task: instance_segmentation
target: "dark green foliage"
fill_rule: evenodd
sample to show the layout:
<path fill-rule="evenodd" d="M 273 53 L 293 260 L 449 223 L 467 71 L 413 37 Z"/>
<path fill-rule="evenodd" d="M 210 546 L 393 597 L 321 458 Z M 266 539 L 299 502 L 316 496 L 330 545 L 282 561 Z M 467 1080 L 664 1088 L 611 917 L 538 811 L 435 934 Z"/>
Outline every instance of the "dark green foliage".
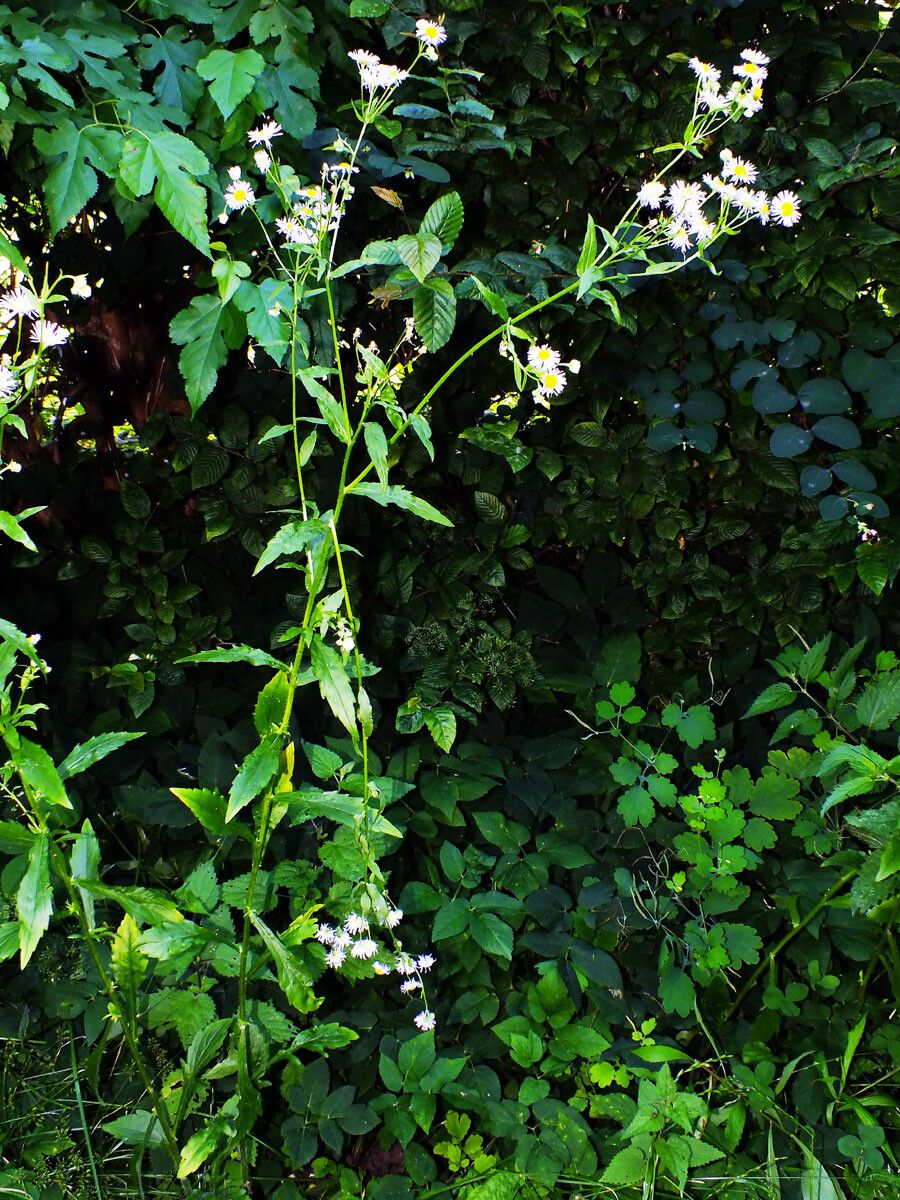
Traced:
<path fill-rule="evenodd" d="M 254 801 L 291 770 L 269 729 L 282 719 L 289 639 L 307 600 L 290 564 L 329 540 L 323 522 L 283 522 L 298 511 L 287 364 L 298 367 L 301 409 L 313 497 L 331 504 L 348 429 L 317 368 L 333 364 L 325 299 L 313 297 L 292 341 L 280 281 L 257 274 L 251 224 L 215 225 L 232 163 L 254 178 L 245 132 L 269 113 L 285 127 L 278 150 L 304 183 L 318 178 L 358 83 L 345 52 L 362 44 L 399 59 L 420 8 L 405 4 L 142 0 L 134 6 L 37 1 L 0 8 L 0 148 L 4 153 L 1 253 L 104 282 L 80 308 L 58 379 L 3 440 L 24 471 L 3 477 L 5 618 L 41 635 L 52 673 L 32 685 L 47 710 L 8 750 L 18 777 L 52 802 L 84 901 L 110 931 L 109 967 L 128 1002 L 115 1020 L 142 1024 L 156 1084 L 174 1095 L 198 1200 L 215 1163 L 217 1198 L 245 1195 L 228 1138 L 257 1131 L 251 1173 L 260 1196 L 412 1200 L 466 1180 L 469 1200 L 613 1190 L 629 1200 L 651 1179 L 660 1196 L 778 1197 L 882 1199 L 897 1185 L 898 828 L 896 543 L 900 198 L 894 129 L 900 74 L 885 5 L 763 0 L 628 4 L 448 3 L 443 63 L 467 72 L 416 79 L 370 133 L 344 237 L 357 262 L 335 288 L 345 333 L 394 344 L 410 314 L 430 353 L 407 388 L 431 386 L 464 348 L 575 277 L 587 214 L 612 228 L 691 103 L 687 55 L 730 64 L 736 48 L 757 44 L 772 57 L 765 113 L 737 131 L 732 149 L 755 159 L 770 186 L 798 189 L 805 217 L 796 230 L 750 228 L 702 264 L 665 278 L 595 282 L 534 318 L 531 330 L 583 364 L 549 410 L 506 402 L 511 371 L 492 343 L 461 365 L 412 439 L 394 444 L 388 407 L 361 440 L 374 470 L 347 508 L 345 569 L 361 623 L 362 670 L 376 718 L 371 777 L 386 809 L 372 835 L 411 945 L 435 948 L 436 1033 L 416 1031 L 391 979 L 332 980 L 312 938 L 311 909 L 360 877 L 351 834 L 362 811 L 352 679 L 324 640 L 310 642 L 317 684 L 299 691 L 290 734 L 305 753 L 267 864 L 251 886 Z M 4 1041 L 0 1182 L 41 1200 L 95 1195 L 91 1146 L 108 1196 L 176 1194 L 159 1122 L 125 1059 L 96 963 L 56 924 L 49 841 L 4 800 L 0 830 Z M 255 887 L 255 984 L 244 1043 L 224 1036 L 235 1007 L 236 930 Z M 16 911 L 35 933 L 20 944 Z"/>

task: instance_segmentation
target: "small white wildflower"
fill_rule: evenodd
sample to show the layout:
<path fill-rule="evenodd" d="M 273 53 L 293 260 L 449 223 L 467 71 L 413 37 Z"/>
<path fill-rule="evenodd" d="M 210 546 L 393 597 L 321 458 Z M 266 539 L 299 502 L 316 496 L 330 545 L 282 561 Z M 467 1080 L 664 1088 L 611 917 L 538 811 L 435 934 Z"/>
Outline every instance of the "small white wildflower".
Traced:
<path fill-rule="evenodd" d="M 766 67 L 755 62 L 745 60 L 738 64 L 733 68 L 733 72 L 736 76 L 754 81 L 764 80 L 767 76 L 767 72 Z"/>
<path fill-rule="evenodd" d="M 421 982 L 417 979 L 406 979 L 400 986 L 401 993 L 406 994 L 410 994 L 421 988 Z"/>
<path fill-rule="evenodd" d="M 691 247 L 691 240 L 690 235 L 685 227 L 677 227 L 669 239 L 670 245 L 685 255 Z"/>
<path fill-rule="evenodd" d="M 240 180 L 242 172 L 241 166 L 233 165 L 228 168 L 228 175 L 231 180 L 234 181 Z"/>
<path fill-rule="evenodd" d="M 236 211 L 241 210 L 253 205 L 255 198 L 253 190 L 247 182 L 240 178 L 235 179 L 232 175 L 233 181 L 225 191 L 224 197 L 227 208 Z"/>
<path fill-rule="evenodd" d="M 435 1017 L 433 1013 L 426 1009 L 417 1014 L 414 1019 L 415 1025 L 422 1031 L 431 1031 L 435 1029 L 436 1023 Z"/>
<path fill-rule="evenodd" d="M 446 30 L 443 25 L 427 18 L 423 18 L 416 21 L 415 36 L 424 46 L 436 47 L 446 41 L 447 37 Z"/>
<path fill-rule="evenodd" d="M 262 145 L 271 150 L 271 143 L 274 138 L 282 135 L 283 131 L 282 127 L 277 122 L 270 120 L 257 129 L 249 131 L 247 136 L 248 140 L 252 146 L 258 146 Z"/>
<path fill-rule="evenodd" d="M 743 184 L 749 184 L 756 181 L 758 171 L 755 165 L 736 156 L 732 155 L 723 162 L 723 174 L 726 179 L 734 179 Z"/>
<path fill-rule="evenodd" d="M 367 50 L 361 49 L 348 52 L 348 56 L 360 69 L 365 68 L 371 68 L 377 66 L 380 62 L 379 56 Z"/>
<path fill-rule="evenodd" d="M 416 968 L 421 972 L 428 972 L 436 962 L 436 959 L 430 954 L 419 955 L 415 962 Z"/>
<path fill-rule="evenodd" d="M 369 938 L 361 938 L 353 943 L 351 949 L 351 953 L 354 958 L 366 960 L 373 958 L 378 953 L 378 947 L 376 942 Z"/>
<path fill-rule="evenodd" d="M 264 149 L 260 149 L 255 151 L 253 156 L 255 164 L 258 170 L 263 174 L 268 172 L 272 164 L 272 160 L 268 152 Z"/>
<path fill-rule="evenodd" d="M 86 299 L 90 297 L 92 293 L 92 289 L 85 274 L 81 274 L 72 277 L 71 286 L 72 295 L 82 299 Z"/>
<path fill-rule="evenodd" d="M 666 185 L 658 181 L 648 181 L 642 185 L 637 195 L 637 201 L 641 206 L 648 207 L 655 210 L 659 208 L 666 193 Z"/>
<path fill-rule="evenodd" d="M 22 471 L 22 465 L 17 461 L 10 461 L 5 464 L 3 469 L 8 472 L 16 474 Z"/>
<path fill-rule="evenodd" d="M 698 79 L 705 84 L 717 84 L 722 74 L 717 68 L 694 57 L 689 60 L 689 67 Z"/>
<path fill-rule="evenodd" d="M 414 974 L 416 970 L 416 962 L 411 956 L 405 953 L 402 953 L 396 956 L 395 963 L 395 967 L 399 974 L 406 976 Z"/>
<path fill-rule="evenodd" d="M 7 398 L 13 394 L 17 387 L 16 375 L 5 365 L 0 365 L 0 398 Z"/>
<path fill-rule="evenodd" d="M 567 380 L 565 374 L 560 370 L 548 370 L 541 374 L 539 382 L 538 389 L 542 396 L 558 395 L 564 390 Z"/>
<path fill-rule="evenodd" d="M 317 941 L 324 945 L 333 945 L 335 938 L 335 931 L 329 924 L 320 924 L 315 935 Z"/>
<path fill-rule="evenodd" d="M 529 347 L 527 354 L 527 360 L 532 369 L 542 372 L 556 368 L 560 362 L 560 353 L 545 344 L 535 344 Z"/>
<path fill-rule="evenodd" d="M 701 88 L 698 94 L 698 103 L 700 107 L 712 112 L 719 111 L 727 106 L 728 101 L 719 90 L 717 86 L 707 86 Z"/>
<path fill-rule="evenodd" d="M 801 217 L 799 199 L 796 194 L 788 190 L 783 190 L 774 196 L 770 203 L 772 220 L 785 227 L 790 227 L 798 223 Z"/>
<path fill-rule="evenodd" d="M 340 162 L 327 165 L 329 174 L 334 175 L 348 176 L 352 174 L 358 173 L 360 169 L 348 161 L 340 161 Z"/>
<path fill-rule="evenodd" d="M 344 927 L 347 933 L 354 935 L 363 933 L 369 931 L 369 925 L 367 920 L 359 914 L 351 912 L 346 919 Z"/>
<path fill-rule="evenodd" d="M 683 180 L 676 180 L 669 188 L 666 203 L 673 215 L 680 214 L 703 203 L 706 198 L 700 185 L 696 183 L 689 183 Z"/>
<path fill-rule="evenodd" d="M 351 945 L 351 937 L 347 932 L 342 930 L 336 933 L 333 944 L 336 949 L 344 951 Z"/>
<path fill-rule="evenodd" d="M 377 960 L 372 964 L 375 975 L 384 976 L 391 974 L 392 969 L 391 965 Z"/>
<path fill-rule="evenodd" d="M 741 52 L 741 58 L 746 61 L 751 62 L 758 66 L 765 66 L 769 64 L 770 58 L 760 51 L 751 49 L 746 49 Z"/>
<path fill-rule="evenodd" d="M 325 960 L 328 966 L 337 969 L 344 963 L 346 956 L 344 951 L 335 947 L 327 953 Z"/>
<path fill-rule="evenodd" d="M 26 287 L 20 285 L 7 292 L 0 300 L 0 319 L 5 323 L 17 317 L 32 317 L 38 314 L 40 307 L 37 297 Z"/>
<path fill-rule="evenodd" d="M 404 916 L 403 909 L 395 908 L 388 911 L 383 922 L 387 927 L 392 929 L 399 925 Z"/>
<path fill-rule="evenodd" d="M 60 346 L 67 342 L 70 335 L 69 331 L 52 321 L 36 321 L 31 331 L 30 336 L 31 341 L 41 346 L 50 347 Z"/>

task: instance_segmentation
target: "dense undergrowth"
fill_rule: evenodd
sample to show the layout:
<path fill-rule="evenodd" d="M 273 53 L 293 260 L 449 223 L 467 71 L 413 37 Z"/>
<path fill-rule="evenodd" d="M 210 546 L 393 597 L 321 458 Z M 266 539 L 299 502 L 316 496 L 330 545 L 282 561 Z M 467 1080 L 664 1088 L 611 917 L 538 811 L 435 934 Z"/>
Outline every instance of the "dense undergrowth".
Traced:
<path fill-rule="evenodd" d="M 900 87 L 889 3 L 716 0 L 701 3 L 449 5 L 442 22 L 386 0 L 35 3 L 0 8 L 3 461 L 0 830 L 0 1197 L 345 1197 L 349 1199 L 722 1196 L 723 1200 L 891 1200 L 897 1189 L 900 682 L 895 605 L 900 197 L 892 119 Z M 707 182 L 708 204 L 638 190 L 661 171 Z M 742 181 L 725 149 L 757 167 L 772 208 L 728 189 Z M 743 100 L 696 101 L 717 70 Z M 412 73 L 401 79 L 357 51 L 362 45 Z"/>

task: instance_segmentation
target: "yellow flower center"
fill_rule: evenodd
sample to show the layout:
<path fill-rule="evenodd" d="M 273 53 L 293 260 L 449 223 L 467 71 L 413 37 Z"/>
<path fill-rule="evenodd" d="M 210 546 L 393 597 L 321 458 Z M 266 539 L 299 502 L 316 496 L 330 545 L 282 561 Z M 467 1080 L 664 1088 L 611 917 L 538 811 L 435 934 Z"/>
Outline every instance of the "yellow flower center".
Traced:
<path fill-rule="evenodd" d="M 544 387 L 551 390 L 558 385 L 558 376 L 550 371 L 544 377 Z"/>
<path fill-rule="evenodd" d="M 794 214 L 795 208 L 794 204 L 789 201 L 782 201 L 779 207 L 780 214 L 784 217 L 788 217 Z"/>
<path fill-rule="evenodd" d="M 745 65 L 745 72 L 748 76 L 756 74 L 758 69 L 757 65 L 751 62 L 747 62 Z"/>
<path fill-rule="evenodd" d="M 436 38 L 439 32 L 437 26 L 430 24 L 431 25 L 426 25 L 425 30 L 426 36 L 430 38 Z"/>

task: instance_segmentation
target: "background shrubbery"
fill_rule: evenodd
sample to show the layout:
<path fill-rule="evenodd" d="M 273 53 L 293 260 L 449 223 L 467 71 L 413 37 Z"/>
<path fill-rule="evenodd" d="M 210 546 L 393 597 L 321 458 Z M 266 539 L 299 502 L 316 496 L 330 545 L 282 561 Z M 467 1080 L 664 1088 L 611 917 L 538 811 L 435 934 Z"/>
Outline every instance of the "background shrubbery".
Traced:
<path fill-rule="evenodd" d="M 345 558 L 380 720 L 372 749 L 397 795 L 387 814 L 406 836 L 383 864 L 413 944 L 435 947 L 437 1035 L 417 1034 L 386 983 L 322 979 L 320 1018 L 355 1031 L 357 1040 L 324 1056 L 301 1050 L 264 1094 L 254 1194 L 410 1197 L 466 1179 L 477 1200 L 568 1192 L 623 1195 L 716 1190 L 724 1197 L 888 1197 L 896 1185 L 898 1039 L 891 1022 L 900 982 L 896 937 L 898 659 L 895 418 L 900 414 L 900 184 L 893 133 L 900 77 L 887 4 L 741 0 L 700 3 L 475 5 L 449 2 L 443 62 L 467 71 L 411 81 L 378 129 L 345 226 L 345 254 L 414 229 L 433 198 L 455 187 L 467 216 L 446 265 L 459 302 L 455 340 L 417 368 L 424 387 L 492 324 L 466 279 L 471 272 L 508 299 L 541 299 L 573 273 L 588 211 L 611 227 L 651 168 L 651 150 L 681 132 L 691 92 L 686 56 L 729 62 L 743 45 L 759 45 L 772 57 L 766 110 L 732 142 L 786 187 L 802 180 L 803 223 L 728 240 L 715 265 L 618 288 L 612 305 L 564 303 L 542 313 L 533 329 L 584 364 L 548 415 L 494 403 L 509 390 L 509 365 L 490 348 L 461 367 L 431 417 L 435 458 L 410 441 L 396 473 L 454 520 L 452 531 L 373 506 L 348 507 L 346 540 L 366 553 Z M 260 438 L 289 417 L 286 378 L 265 292 L 250 286 L 222 311 L 202 232 L 259 113 L 273 113 L 286 129 L 280 150 L 304 179 L 316 177 L 358 84 L 346 51 L 362 44 L 399 57 L 419 10 L 378 0 L 326 3 L 141 0 L 134 5 L 37 2 L 0 10 L 0 144 L 5 152 L 3 228 L 35 266 L 103 280 L 78 307 L 58 378 L 3 446 L 25 469 L 2 479 L 4 509 L 48 506 L 28 523 L 38 554 L 4 543 L 4 618 L 43 637 L 42 740 L 58 761 L 89 735 L 122 728 L 146 735 L 78 780 L 78 799 L 102 843 L 106 882 L 163 888 L 206 910 L 230 903 L 221 884 L 246 869 L 242 847 L 203 836 L 170 786 L 225 789 L 253 740 L 254 669 L 179 665 L 182 658 L 226 641 L 268 648 L 301 616 L 288 572 L 250 573 L 285 509 L 297 501 L 285 438 Z M 78 943 L 54 927 L 25 972 L 3 966 L 0 1150 L 10 1185 L 42 1198 L 94 1195 L 79 1107 L 83 1104 L 105 1195 L 176 1194 L 155 1149 L 134 1170 L 129 1139 L 101 1129 L 140 1104 L 141 1090 L 115 1045 L 101 1037 L 106 1003 Z M 228 1013 L 228 992 L 174 963 L 148 986 L 147 1038 L 158 1079 L 170 1088 L 197 1030 Z M 342 868 L 329 823 L 278 833 L 269 902 L 281 916 L 322 900 Z M 343 328 L 393 345 L 410 308 L 376 268 L 338 282 Z M 170 135 L 175 192 L 121 168 L 125 126 Z M 313 689 L 297 697 L 301 740 L 350 753 Z M 271 991 L 253 1018 L 276 1050 L 309 1024 Z M 222 102 L 208 86 L 220 49 L 243 56 L 250 88 Z M 438 702 L 454 706 L 459 735 L 450 755 L 436 748 L 419 711 Z M 313 359 L 325 360 L 324 304 L 306 314 Z M 254 246 L 252 230 L 234 222 L 221 235 L 236 258 Z M 315 475 L 324 495 L 333 485 L 334 461 L 321 457 Z M 198 1096 L 196 1121 L 216 1111 L 210 1083 Z"/>

